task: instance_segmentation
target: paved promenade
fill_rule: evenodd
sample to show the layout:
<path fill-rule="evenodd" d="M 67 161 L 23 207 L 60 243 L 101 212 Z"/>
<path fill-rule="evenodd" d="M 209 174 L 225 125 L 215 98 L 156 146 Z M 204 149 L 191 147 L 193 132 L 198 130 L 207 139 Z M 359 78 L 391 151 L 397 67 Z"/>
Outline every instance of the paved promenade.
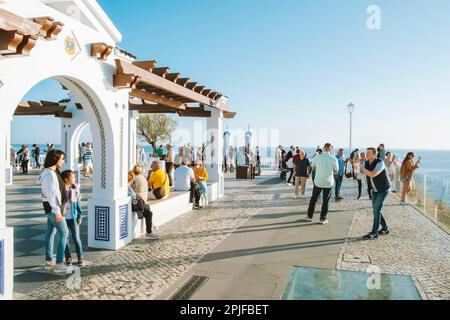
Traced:
<path fill-rule="evenodd" d="M 304 220 L 309 199 L 293 199 L 293 187 L 280 182 L 275 176 L 264 176 L 252 181 L 238 181 L 226 178 L 226 196 L 224 200 L 211 204 L 207 210 L 190 212 L 160 227 L 158 231 L 161 237 L 160 241 L 151 242 L 139 239 L 121 250 L 97 258 L 91 267 L 81 271 L 81 289 L 68 290 L 66 276 L 49 279 L 41 287 L 28 293 L 22 299 L 171 299 L 193 276 L 202 277 L 207 281 L 194 292 L 186 293 L 185 297 L 192 299 L 279 299 L 284 291 L 293 266 L 365 271 L 369 265 L 375 265 L 384 273 L 411 275 L 423 299 L 450 299 L 450 237 L 412 207 L 400 208 L 397 196 L 393 195 L 389 198 L 385 211 L 388 222 L 391 227 L 391 235 L 374 241 L 364 242 L 359 238 L 370 230 L 372 221 L 370 202 L 366 200 L 355 201 L 356 184 L 348 179 L 343 186 L 344 201 L 331 204 L 329 216 L 330 225 L 318 225 L 318 213 L 313 223 L 308 223 Z"/>

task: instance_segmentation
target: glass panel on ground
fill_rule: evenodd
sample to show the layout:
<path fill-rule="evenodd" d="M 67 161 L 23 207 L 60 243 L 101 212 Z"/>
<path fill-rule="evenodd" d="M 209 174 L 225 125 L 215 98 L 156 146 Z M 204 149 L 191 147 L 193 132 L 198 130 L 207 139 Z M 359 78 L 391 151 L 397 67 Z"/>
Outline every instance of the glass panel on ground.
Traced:
<path fill-rule="evenodd" d="M 331 270 L 300 267 L 295 266 L 289 280 L 288 286 L 282 297 L 282 300 L 421 300 L 421 297 L 410 276 L 382 274 L 337 270 Z"/>

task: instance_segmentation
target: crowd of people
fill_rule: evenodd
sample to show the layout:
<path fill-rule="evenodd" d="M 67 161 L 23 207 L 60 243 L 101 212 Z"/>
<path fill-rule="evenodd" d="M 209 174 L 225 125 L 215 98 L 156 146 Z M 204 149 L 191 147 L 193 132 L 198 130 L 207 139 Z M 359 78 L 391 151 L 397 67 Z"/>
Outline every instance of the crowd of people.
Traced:
<path fill-rule="evenodd" d="M 402 189 L 400 205 L 409 205 L 407 198 L 411 190 L 414 172 L 419 168 L 421 161 L 420 156 L 416 162 L 414 152 L 408 152 L 404 160 L 400 161 L 398 157 L 386 149 L 384 144 L 380 144 L 378 148 L 369 147 L 365 152 L 361 152 L 357 149 L 353 150 L 347 159 L 344 149 L 339 149 L 335 155 L 332 146 L 329 142 L 322 148 L 318 147 L 310 160 L 306 152 L 298 147 L 291 146 L 287 151 L 280 145 L 276 150 L 276 162 L 281 172 L 280 179 L 286 179 L 286 183 L 294 186 L 294 198 L 305 198 L 305 187 L 308 179 L 312 178 L 313 188 L 308 210 L 307 222 L 313 221 L 316 204 L 321 193 L 323 197 L 319 224 L 329 224 L 327 217 L 329 205 L 333 189 L 336 202 L 344 200 L 341 194 L 342 183 L 345 178 L 355 180 L 358 192 L 357 200 L 362 199 L 363 187 L 367 190 L 368 197 L 372 202 L 374 218 L 372 230 L 362 238 L 368 240 L 376 239 L 380 235 L 389 235 L 389 229 L 382 211 L 385 200 L 391 192 L 400 192 L 400 182 Z"/>

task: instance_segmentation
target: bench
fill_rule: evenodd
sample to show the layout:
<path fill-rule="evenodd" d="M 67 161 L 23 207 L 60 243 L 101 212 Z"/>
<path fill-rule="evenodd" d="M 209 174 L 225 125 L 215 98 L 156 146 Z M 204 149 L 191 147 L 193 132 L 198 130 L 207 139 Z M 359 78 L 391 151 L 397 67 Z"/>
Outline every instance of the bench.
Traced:
<path fill-rule="evenodd" d="M 168 198 L 159 200 L 150 200 L 147 202 L 150 206 L 151 211 L 153 212 L 153 224 L 158 227 L 184 214 L 193 210 L 193 204 L 189 202 L 190 198 L 190 191 L 174 191 L 172 189 Z M 141 237 L 146 233 L 145 224 L 145 219 L 141 220 L 137 219 L 137 215 L 133 213 L 132 220 L 132 225 L 134 228 L 134 239 Z M 217 182 L 207 183 L 208 202 L 213 202 L 219 198 L 219 183 Z"/>

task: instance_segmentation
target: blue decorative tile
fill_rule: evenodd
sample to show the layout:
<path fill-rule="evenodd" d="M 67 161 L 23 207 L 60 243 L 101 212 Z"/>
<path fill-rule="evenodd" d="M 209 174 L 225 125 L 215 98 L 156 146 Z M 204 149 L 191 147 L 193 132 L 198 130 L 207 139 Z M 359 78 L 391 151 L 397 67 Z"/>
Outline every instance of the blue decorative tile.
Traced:
<path fill-rule="evenodd" d="M 110 241 L 110 208 L 108 207 L 104 207 L 96 206 L 95 209 L 95 240 L 102 241 Z"/>
<path fill-rule="evenodd" d="M 1 240 L 0 243 L 0 295 L 4 295 L 4 278 L 5 274 L 4 269 L 4 240 Z"/>
<path fill-rule="evenodd" d="M 120 215 L 120 238 L 121 240 L 127 237 L 128 237 L 128 205 L 124 205 L 119 207 Z"/>

